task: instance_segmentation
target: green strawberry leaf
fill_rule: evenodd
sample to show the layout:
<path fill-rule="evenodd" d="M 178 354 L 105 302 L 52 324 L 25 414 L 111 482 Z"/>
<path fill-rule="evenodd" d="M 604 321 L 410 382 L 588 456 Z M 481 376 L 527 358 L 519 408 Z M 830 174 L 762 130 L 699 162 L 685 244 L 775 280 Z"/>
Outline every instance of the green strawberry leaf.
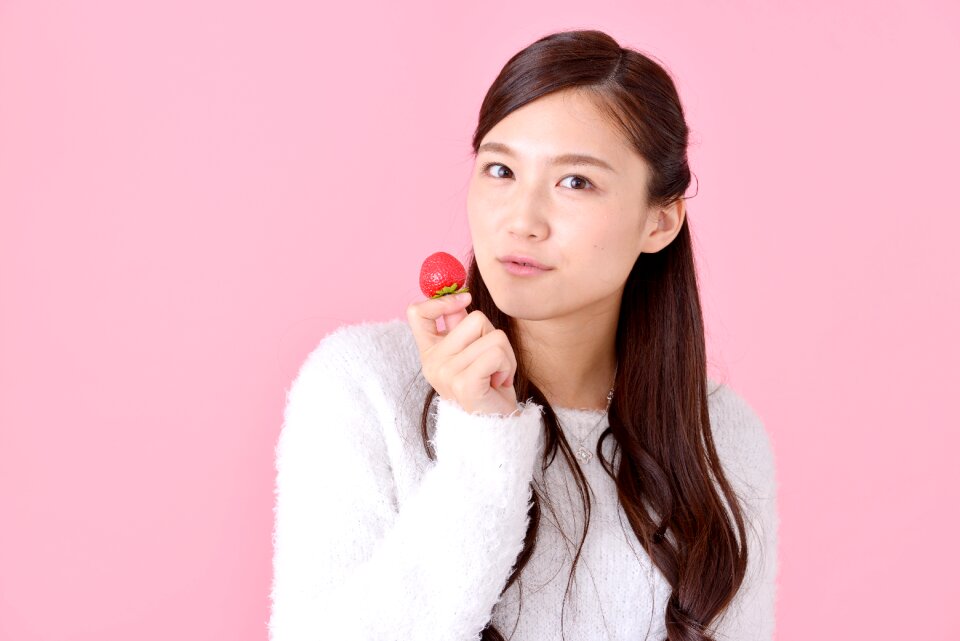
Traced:
<path fill-rule="evenodd" d="M 447 295 L 452 294 L 456 294 L 462 292 L 469 291 L 465 285 L 460 287 L 459 290 L 457 283 L 453 283 L 453 284 L 437 290 L 432 296 L 432 298 L 438 298 Z"/>

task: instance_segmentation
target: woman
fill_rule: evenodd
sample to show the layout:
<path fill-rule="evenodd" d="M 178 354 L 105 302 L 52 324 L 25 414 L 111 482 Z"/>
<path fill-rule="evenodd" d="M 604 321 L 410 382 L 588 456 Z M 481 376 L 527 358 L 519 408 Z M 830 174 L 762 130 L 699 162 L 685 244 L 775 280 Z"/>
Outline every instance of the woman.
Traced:
<path fill-rule="evenodd" d="M 707 379 L 703 326 L 684 197 L 691 179 L 686 157 L 688 131 L 674 83 L 660 66 L 599 31 L 555 33 L 530 45 L 509 60 L 484 99 L 473 143 L 476 165 L 470 181 L 467 207 L 473 245 L 465 295 L 415 302 L 403 320 L 343 326 L 323 339 L 308 357 L 290 391 L 277 453 L 277 494 L 270 638 L 276 641 L 335 639 L 469 640 L 476 639 L 770 640 L 773 634 L 777 528 L 774 464 L 769 438 L 751 407 L 732 390 Z"/>

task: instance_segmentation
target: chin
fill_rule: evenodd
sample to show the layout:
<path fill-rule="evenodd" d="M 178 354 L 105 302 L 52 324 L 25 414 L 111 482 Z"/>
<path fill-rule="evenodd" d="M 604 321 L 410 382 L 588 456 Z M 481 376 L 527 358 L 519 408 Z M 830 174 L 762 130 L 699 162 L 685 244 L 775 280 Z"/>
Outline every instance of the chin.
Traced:
<path fill-rule="evenodd" d="M 505 285 L 493 286 L 488 284 L 488 289 L 495 304 L 503 313 L 515 319 L 532 320 L 542 320 L 552 317 L 551 311 L 544 303 L 544 298 L 532 298 L 527 294 L 516 289 L 510 289 Z"/>

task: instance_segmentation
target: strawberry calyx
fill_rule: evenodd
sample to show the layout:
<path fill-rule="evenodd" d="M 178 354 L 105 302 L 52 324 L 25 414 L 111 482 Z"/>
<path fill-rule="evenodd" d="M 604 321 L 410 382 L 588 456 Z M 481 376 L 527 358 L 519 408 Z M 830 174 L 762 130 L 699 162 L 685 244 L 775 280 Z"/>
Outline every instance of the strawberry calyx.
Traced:
<path fill-rule="evenodd" d="M 463 292 L 470 292 L 466 285 L 458 285 L 456 282 L 450 285 L 437 290 L 432 296 L 432 298 L 438 298 L 447 295 L 457 294 Z"/>

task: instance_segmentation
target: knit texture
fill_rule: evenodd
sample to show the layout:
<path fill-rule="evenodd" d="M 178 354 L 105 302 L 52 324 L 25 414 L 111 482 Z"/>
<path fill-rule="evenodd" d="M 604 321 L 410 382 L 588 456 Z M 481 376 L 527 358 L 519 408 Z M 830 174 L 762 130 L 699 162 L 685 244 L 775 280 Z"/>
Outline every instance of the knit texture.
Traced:
<path fill-rule="evenodd" d="M 566 602 L 564 592 L 585 519 L 573 473 L 559 453 L 545 473 L 540 468 L 544 450 L 542 407 L 528 399 L 514 416 L 469 413 L 453 400 L 434 398 L 429 439 L 437 458 L 431 462 L 421 445 L 420 416 L 429 384 L 421 377 L 419 352 L 406 320 L 344 325 L 323 338 L 305 360 L 289 390 L 277 447 L 270 621 L 267 626 L 270 641 L 386 641 L 476 641 L 491 618 L 503 635 L 520 641 L 591 640 L 665 640 L 664 612 L 671 588 L 640 546 L 618 501 L 616 488 L 596 457 L 581 466 L 590 487 L 592 507 L 589 530 Z M 778 521 L 774 460 L 770 439 L 756 413 L 733 389 L 710 381 L 709 409 L 715 443 L 728 478 L 747 505 L 749 560 L 747 576 L 730 609 L 713 625 L 718 640 L 765 641 L 773 640 Z M 532 496 L 531 480 L 547 495 L 556 512 L 543 506 L 536 549 L 518 582 L 500 596 L 523 546 Z M 594 409 L 553 408 L 572 447 L 589 432 L 586 448 L 593 453 L 607 416 Z M 607 460 L 613 457 L 613 438 L 604 443 Z"/>

